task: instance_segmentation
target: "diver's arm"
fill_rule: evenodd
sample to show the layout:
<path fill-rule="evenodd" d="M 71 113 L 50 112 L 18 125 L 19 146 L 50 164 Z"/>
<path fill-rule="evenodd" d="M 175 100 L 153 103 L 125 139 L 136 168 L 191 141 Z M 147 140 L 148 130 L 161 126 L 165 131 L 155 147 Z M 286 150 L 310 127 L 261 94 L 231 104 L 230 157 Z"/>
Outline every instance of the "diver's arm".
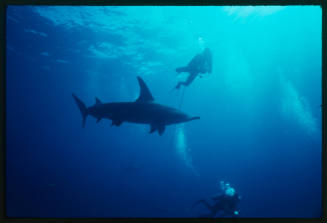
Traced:
<path fill-rule="evenodd" d="M 214 211 L 214 206 L 208 203 L 206 200 L 202 199 L 197 201 L 192 205 L 191 209 L 192 209 L 196 206 L 200 204 L 202 204 L 207 207 L 210 211 Z"/>
<path fill-rule="evenodd" d="M 218 194 L 214 195 L 210 198 L 216 201 L 221 199 L 224 195 L 222 194 Z"/>

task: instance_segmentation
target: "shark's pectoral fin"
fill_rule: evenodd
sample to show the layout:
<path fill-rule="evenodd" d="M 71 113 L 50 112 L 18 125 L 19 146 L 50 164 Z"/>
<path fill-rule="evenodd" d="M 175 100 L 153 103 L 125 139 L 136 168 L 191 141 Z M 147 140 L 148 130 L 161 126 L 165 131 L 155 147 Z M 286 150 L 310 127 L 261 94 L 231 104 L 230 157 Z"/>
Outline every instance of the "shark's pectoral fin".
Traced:
<path fill-rule="evenodd" d="M 101 119 L 102 118 L 97 118 L 96 124 L 97 123 L 99 123 Z"/>
<path fill-rule="evenodd" d="M 116 126 L 120 126 L 121 125 L 123 121 L 119 120 L 112 120 L 112 122 L 111 126 L 115 125 Z"/>
<path fill-rule="evenodd" d="M 165 125 L 161 124 L 151 124 L 150 128 L 151 126 L 151 128 L 149 132 L 150 134 L 156 131 L 158 131 L 158 132 L 160 136 L 164 133 L 165 129 Z"/>
<path fill-rule="evenodd" d="M 151 126 L 151 128 L 149 132 L 150 134 L 156 131 L 156 129 L 157 129 L 155 125 L 151 124 L 150 128 Z"/>
<path fill-rule="evenodd" d="M 165 125 L 159 125 L 158 128 L 158 132 L 160 136 L 164 133 L 165 129 Z"/>

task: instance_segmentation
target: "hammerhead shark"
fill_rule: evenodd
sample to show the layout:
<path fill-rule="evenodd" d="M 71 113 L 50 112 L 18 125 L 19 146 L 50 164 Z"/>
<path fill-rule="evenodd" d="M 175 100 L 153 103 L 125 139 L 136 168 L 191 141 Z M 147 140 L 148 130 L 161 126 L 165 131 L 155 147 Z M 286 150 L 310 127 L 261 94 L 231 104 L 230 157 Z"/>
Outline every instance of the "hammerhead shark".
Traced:
<path fill-rule="evenodd" d="M 89 114 L 97 119 L 97 123 L 102 119 L 108 119 L 112 120 L 111 126 L 120 126 L 123 122 L 127 122 L 143 124 L 150 124 L 150 129 L 149 134 L 157 131 L 160 136 L 164 133 L 166 124 L 167 125 L 182 123 L 187 122 L 193 120 L 199 119 L 201 117 L 191 117 L 184 113 L 174 108 L 159 104 L 154 102 L 154 99 L 151 94 L 147 86 L 143 80 L 138 75 L 137 79 L 140 87 L 140 93 L 138 98 L 133 102 L 123 102 L 107 103 L 103 103 L 97 98 L 95 98 L 96 104 L 87 108 L 83 102 L 74 94 L 72 94 L 73 98 L 75 99 L 76 103 L 80 110 L 83 118 L 82 125 L 83 129 L 85 126 L 86 118 Z"/>

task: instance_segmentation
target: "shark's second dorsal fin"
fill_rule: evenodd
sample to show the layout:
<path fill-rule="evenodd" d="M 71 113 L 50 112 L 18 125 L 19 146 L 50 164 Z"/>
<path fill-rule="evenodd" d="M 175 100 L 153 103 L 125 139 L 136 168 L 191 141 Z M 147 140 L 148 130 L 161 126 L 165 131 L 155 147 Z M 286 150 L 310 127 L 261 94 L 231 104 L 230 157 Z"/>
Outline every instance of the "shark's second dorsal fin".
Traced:
<path fill-rule="evenodd" d="M 140 90 L 140 94 L 137 100 L 135 101 L 138 102 L 147 102 L 154 101 L 154 99 L 151 94 L 147 86 L 143 80 L 142 81 L 141 77 L 137 76 L 138 82 L 139 82 Z"/>
<path fill-rule="evenodd" d="M 95 105 L 103 104 L 102 103 L 96 96 L 95 101 L 96 99 L 96 104 Z"/>

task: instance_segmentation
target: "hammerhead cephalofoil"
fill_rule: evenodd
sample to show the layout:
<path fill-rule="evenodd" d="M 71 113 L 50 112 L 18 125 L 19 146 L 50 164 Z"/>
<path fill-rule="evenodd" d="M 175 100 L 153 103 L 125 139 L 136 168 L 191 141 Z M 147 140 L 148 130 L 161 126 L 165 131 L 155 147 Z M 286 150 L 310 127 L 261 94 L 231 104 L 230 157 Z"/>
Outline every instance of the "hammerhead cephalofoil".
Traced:
<path fill-rule="evenodd" d="M 82 114 L 83 118 L 82 126 L 85 127 L 86 116 L 91 115 L 97 119 L 97 123 L 102 119 L 112 119 L 112 125 L 120 126 L 123 122 L 127 122 L 145 124 L 149 124 L 151 128 L 149 133 L 154 133 L 152 132 L 158 131 L 159 135 L 163 134 L 166 125 L 182 123 L 201 118 L 199 117 L 191 117 L 180 111 L 176 109 L 166 106 L 160 104 L 154 103 L 154 99 L 144 81 L 139 77 L 137 77 L 140 88 L 140 94 L 136 101 L 132 102 L 103 103 L 97 98 L 95 105 L 87 108 L 83 102 L 73 94 L 73 96 Z"/>

